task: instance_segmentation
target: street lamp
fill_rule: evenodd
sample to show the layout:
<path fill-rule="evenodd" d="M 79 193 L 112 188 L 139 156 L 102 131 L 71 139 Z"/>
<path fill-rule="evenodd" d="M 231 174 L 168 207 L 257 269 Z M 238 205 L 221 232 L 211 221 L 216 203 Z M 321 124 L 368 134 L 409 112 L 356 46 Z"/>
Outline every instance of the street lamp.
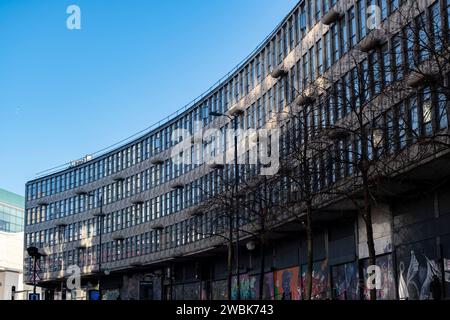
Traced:
<path fill-rule="evenodd" d="M 37 278 L 37 274 L 38 270 L 37 269 L 37 265 L 38 261 L 42 255 L 41 254 L 39 251 L 40 250 L 36 247 L 35 247 L 32 246 L 27 248 L 27 252 L 29 256 L 33 258 L 33 299 L 36 299 L 36 294 Z"/>
<path fill-rule="evenodd" d="M 95 197 L 100 204 L 100 206 L 99 211 L 94 213 L 93 216 L 97 218 L 97 224 L 99 227 L 99 243 L 98 276 L 98 284 L 99 300 L 102 300 L 101 289 L 102 266 L 102 237 L 104 221 L 105 214 L 103 212 L 103 196 L 101 193 L 98 197 L 93 191 L 91 192 L 80 191 L 76 193 L 79 195 L 83 195 L 91 197 Z"/>
<path fill-rule="evenodd" d="M 236 220 L 236 253 L 235 251 L 236 259 L 237 288 L 237 299 L 240 300 L 240 295 L 239 254 L 239 223 L 238 204 L 236 199 L 238 192 L 239 171 L 238 160 L 238 139 L 237 135 L 238 125 L 238 116 L 244 112 L 241 110 L 236 110 L 232 116 L 222 113 L 213 111 L 209 113 L 212 116 L 218 117 L 222 116 L 226 116 L 233 122 L 234 136 L 234 153 L 235 177 L 234 188 L 233 207 Z M 233 229 L 233 216 L 231 213 L 229 220 L 229 236 L 230 240 L 229 253 L 229 260 L 232 255 Z M 231 261 L 229 261 L 230 266 L 228 267 L 232 270 Z M 231 292 L 228 292 L 229 296 L 229 299 L 231 299 Z M 228 282 L 232 281 L 229 278 Z M 230 288 L 230 282 L 229 285 Z"/>

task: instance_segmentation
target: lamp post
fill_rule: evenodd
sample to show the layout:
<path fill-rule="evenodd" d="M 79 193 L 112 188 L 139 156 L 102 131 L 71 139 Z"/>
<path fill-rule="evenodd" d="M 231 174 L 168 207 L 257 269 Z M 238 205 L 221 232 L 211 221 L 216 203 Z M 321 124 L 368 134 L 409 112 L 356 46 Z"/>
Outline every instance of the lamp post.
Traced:
<path fill-rule="evenodd" d="M 240 285 L 239 252 L 239 219 L 237 198 L 238 190 L 239 173 L 238 156 L 238 139 L 237 135 L 238 125 L 238 116 L 242 113 L 236 112 L 233 117 L 229 115 L 223 113 L 215 112 L 210 112 L 209 114 L 216 117 L 225 116 L 229 118 L 233 122 L 234 136 L 234 164 L 235 168 L 234 172 L 235 174 L 233 204 L 234 213 L 236 221 L 236 247 L 235 251 L 236 261 L 237 288 L 237 300 L 240 300 Z M 229 232 L 230 242 L 229 255 L 232 255 L 233 229 L 234 229 L 233 222 L 233 214 L 231 214 L 229 220 Z M 231 292 L 229 292 L 229 299 L 231 299 Z"/>
<path fill-rule="evenodd" d="M 99 300 L 102 300 L 101 289 L 102 267 L 102 237 L 104 221 L 105 214 L 103 212 L 103 196 L 101 193 L 100 195 L 96 197 L 95 193 L 93 192 L 80 192 L 77 194 L 81 195 L 85 195 L 91 197 L 95 197 L 100 204 L 99 211 L 94 213 L 93 216 L 97 218 L 97 224 L 99 232 L 99 246 L 98 273 L 98 284 Z"/>
<path fill-rule="evenodd" d="M 28 255 L 33 258 L 33 278 L 32 276 L 33 284 L 33 299 L 36 299 L 37 275 L 37 271 L 38 273 L 37 267 L 37 263 L 41 256 L 41 253 L 40 253 L 38 248 L 36 247 L 28 247 L 27 250 Z"/>

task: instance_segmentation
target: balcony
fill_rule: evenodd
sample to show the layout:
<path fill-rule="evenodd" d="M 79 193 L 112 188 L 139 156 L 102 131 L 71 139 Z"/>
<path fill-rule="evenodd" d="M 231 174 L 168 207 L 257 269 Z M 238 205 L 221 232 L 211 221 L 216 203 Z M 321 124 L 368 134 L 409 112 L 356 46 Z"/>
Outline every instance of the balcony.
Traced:
<path fill-rule="evenodd" d="M 47 201 L 43 200 L 39 200 L 37 203 L 37 205 L 42 207 L 44 206 L 48 206 L 49 203 Z"/>
<path fill-rule="evenodd" d="M 308 93 L 300 95 L 295 99 L 294 103 L 299 106 L 305 106 L 313 104 L 315 100 L 314 96 L 311 94 Z"/>
<path fill-rule="evenodd" d="M 184 184 L 181 179 L 176 179 L 170 183 L 170 188 L 176 190 L 182 189 L 184 188 Z"/>
<path fill-rule="evenodd" d="M 80 188 L 76 190 L 75 189 L 74 194 L 77 196 L 83 196 L 88 194 L 88 193 L 85 189 L 81 188 Z"/>
<path fill-rule="evenodd" d="M 136 205 L 140 205 L 144 204 L 145 200 L 142 197 L 138 196 L 139 197 L 135 197 L 130 200 L 131 204 Z"/>
<path fill-rule="evenodd" d="M 160 230 L 158 231 L 164 230 L 164 226 L 161 224 L 157 224 L 153 226 L 152 225 L 152 229 L 157 231 Z"/>
<path fill-rule="evenodd" d="M 121 241 L 125 240 L 125 236 L 124 235 L 120 233 L 117 233 L 113 235 L 112 238 L 115 241 Z"/>
<path fill-rule="evenodd" d="M 157 155 L 153 157 L 150 162 L 151 162 L 151 164 L 155 165 L 159 165 L 163 164 L 165 159 L 160 155 Z"/>
<path fill-rule="evenodd" d="M 346 130 L 342 128 L 332 128 L 328 130 L 327 135 L 328 139 L 332 140 L 333 141 L 340 140 L 345 138 L 348 137 L 349 133 L 348 130 Z"/>
<path fill-rule="evenodd" d="M 114 175 L 112 178 L 112 181 L 115 182 L 123 182 L 125 180 L 125 176 L 117 174 L 118 175 Z"/>
<path fill-rule="evenodd" d="M 359 49 L 364 52 L 368 52 L 377 48 L 382 45 L 385 39 L 384 35 L 382 30 L 378 29 L 373 29 L 359 44 Z"/>
<path fill-rule="evenodd" d="M 214 162 L 208 164 L 208 167 L 213 170 L 220 170 L 224 169 L 225 166 L 222 163 L 214 161 Z"/>
<path fill-rule="evenodd" d="M 63 228 L 67 226 L 68 225 L 64 222 L 57 221 L 59 222 L 55 222 L 55 226 L 59 228 Z"/>
<path fill-rule="evenodd" d="M 284 66 L 281 65 L 273 69 L 272 73 L 271 71 L 271 76 L 276 79 L 281 78 L 287 75 L 288 72 L 285 70 Z"/>
<path fill-rule="evenodd" d="M 240 115 L 244 113 L 245 109 L 243 106 L 239 106 L 238 104 L 234 104 L 228 111 L 228 114 L 231 116 Z"/>
<path fill-rule="evenodd" d="M 330 9 L 322 18 L 321 22 L 325 25 L 330 25 L 335 22 L 339 20 L 342 16 L 342 14 L 336 9 L 332 8 L 334 9 Z"/>
<path fill-rule="evenodd" d="M 433 61 L 427 61 L 419 65 L 417 69 L 411 72 L 408 76 L 406 82 L 408 86 L 412 88 L 416 88 L 423 84 L 427 82 L 434 82 L 439 79 L 439 68 L 438 64 Z"/>

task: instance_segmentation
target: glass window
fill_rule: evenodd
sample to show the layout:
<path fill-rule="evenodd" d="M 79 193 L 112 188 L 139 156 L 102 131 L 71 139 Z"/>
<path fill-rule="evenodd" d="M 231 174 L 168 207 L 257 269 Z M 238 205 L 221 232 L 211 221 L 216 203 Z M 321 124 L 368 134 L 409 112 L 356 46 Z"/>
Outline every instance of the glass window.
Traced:
<path fill-rule="evenodd" d="M 419 122 L 418 115 L 417 98 L 413 96 L 410 100 L 409 113 L 409 119 L 412 139 L 415 140 L 419 135 Z"/>
<path fill-rule="evenodd" d="M 316 65 L 316 59 L 314 49 L 314 45 L 309 51 L 310 67 L 311 77 L 311 81 L 314 81 L 316 77 L 317 66 Z"/>
<path fill-rule="evenodd" d="M 439 50 L 442 48 L 442 31 L 441 33 L 442 27 L 441 18 L 440 7 L 440 3 L 441 2 L 437 1 L 430 7 L 430 16 L 432 32 L 431 33 L 432 38 L 434 47 L 434 49 Z"/>
<path fill-rule="evenodd" d="M 387 43 L 382 46 L 381 51 L 382 58 L 383 64 L 383 83 L 384 85 L 388 85 L 391 81 L 391 71 L 390 58 L 390 54 L 388 50 L 388 45 Z"/>
<path fill-rule="evenodd" d="M 388 9 L 387 0 L 379 0 L 379 2 L 381 13 L 381 20 L 383 20 L 387 18 L 388 14 Z"/>
<path fill-rule="evenodd" d="M 358 3 L 358 9 L 359 13 L 358 17 L 359 31 L 359 38 L 360 40 L 366 36 L 366 8 L 365 4 L 366 0 L 359 0 Z"/>
<path fill-rule="evenodd" d="M 321 0 L 315 0 L 315 20 L 318 21 L 320 20 L 321 16 Z"/>
<path fill-rule="evenodd" d="M 338 61 L 340 57 L 340 43 L 338 29 L 337 25 L 333 25 L 331 28 L 332 38 L 332 43 L 333 51 L 332 58 L 334 63 Z"/>
<path fill-rule="evenodd" d="M 425 15 L 426 14 L 422 13 L 416 18 L 417 33 L 418 31 L 417 45 L 419 56 L 418 55 L 419 61 L 423 61 L 427 59 L 428 59 L 428 52 L 429 38 L 427 34 L 427 27 Z"/>
<path fill-rule="evenodd" d="M 447 128 L 448 126 L 448 118 L 447 105 L 447 101 L 446 97 L 444 93 L 439 93 L 438 96 L 439 116 L 439 128 L 442 129 Z"/>
<path fill-rule="evenodd" d="M 303 88 L 304 90 L 307 86 L 309 82 L 309 67 L 308 54 L 305 54 L 303 57 Z"/>
<path fill-rule="evenodd" d="M 322 41 L 320 40 L 316 43 L 317 57 L 317 69 L 320 76 L 323 72 L 323 56 Z"/>
<path fill-rule="evenodd" d="M 450 34 L 448 34 L 448 32 L 450 29 L 450 0 L 447 0 L 446 6 L 447 6 L 446 12 L 447 14 L 447 33 L 450 38 Z"/>
<path fill-rule="evenodd" d="M 326 32 L 324 36 L 325 42 L 325 59 L 324 63 L 325 65 L 325 69 L 328 69 L 331 65 L 332 44 L 331 42 L 330 35 L 330 31 Z"/>
<path fill-rule="evenodd" d="M 303 3 L 300 8 L 300 30 L 302 37 L 305 35 L 307 26 L 306 12 L 305 3 Z"/>
<path fill-rule="evenodd" d="M 399 0 L 390 0 L 390 11 L 391 13 L 396 10 L 398 9 L 399 5 Z"/>
<path fill-rule="evenodd" d="M 356 24 L 355 11 L 354 7 L 353 7 L 349 9 L 349 25 L 350 43 L 350 47 L 352 47 L 355 45 L 356 45 L 357 40 L 356 39 Z"/>
<path fill-rule="evenodd" d="M 394 61 L 395 65 L 395 69 L 394 76 L 395 80 L 399 80 L 403 78 L 402 57 L 402 53 L 401 40 L 400 38 L 397 34 L 393 39 L 393 45 L 392 43 L 393 49 Z"/>
<path fill-rule="evenodd" d="M 429 87 L 425 87 L 423 90 L 422 99 L 422 114 L 423 124 L 424 134 L 429 135 L 432 133 L 432 109 L 431 96 L 431 92 Z"/>
<path fill-rule="evenodd" d="M 345 16 L 341 18 L 339 22 L 340 29 L 341 47 L 341 51 L 343 54 L 347 52 L 348 48 L 348 44 L 347 29 L 346 23 Z"/>

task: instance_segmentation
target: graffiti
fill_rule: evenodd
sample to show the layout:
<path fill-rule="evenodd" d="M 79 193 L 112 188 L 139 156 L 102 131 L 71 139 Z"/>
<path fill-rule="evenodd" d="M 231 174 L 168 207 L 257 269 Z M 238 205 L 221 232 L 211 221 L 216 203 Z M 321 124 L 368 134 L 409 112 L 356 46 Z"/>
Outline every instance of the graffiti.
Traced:
<path fill-rule="evenodd" d="M 328 291 L 328 279 L 329 275 L 328 266 L 328 260 L 323 260 L 322 262 L 318 262 L 313 264 L 312 280 L 312 286 L 311 299 L 316 300 L 321 300 L 329 298 Z M 301 280 L 302 288 L 301 292 L 303 297 L 305 294 L 306 278 L 307 266 L 303 265 L 301 270 L 302 270 Z"/>
<path fill-rule="evenodd" d="M 334 294 L 334 298 L 338 300 L 359 300 L 359 293 L 358 280 L 359 282 L 358 269 L 357 264 L 354 262 L 343 264 L 344 265 L 333 266 L 332 271 L 332 285 Z"/>
<path fill-rule="evenodd" d="M 183 290 L 183 299 L 186 300 L 199 300 L 200 296 L 200 283 L 198 282 L 195 283 L 187 284 L 184 285 Z"/>
<path fill-rule="evenodd" d="M 295 267 L 293 268 L 285 269 L 274 272 L 274 298 L 277 300 L 300 300 L 300 290 L 299 271 L 299 267 Z"/>
<path fill-rule="evenodd" d="M 263 296 L 263 299 L 266 300 L 273 300 L 274 298 L 274 274 L 272 273 L 266 273 L 264 276 Z"/>
<path fill-rule="evenodd" d="M 120 296 L 120 290 L 118 289 L 112 289 L 110 290 L 102 290 L 102 300 L 117 300 Z"/>
<path fill-rule="evenodd" d="M 211 287 L 212 295 L 213 300 L 227 300 L 228 295 L 227 292 L 227 280 L 222 280 L 218 281 L 215 281 L 211 283 Z"/>
<path fill-rule="evenodd" d="M 125 275 L 123 278 L 123 286 L 121 290 L 121 298 L 125 300 L 138 300 L 139 298 L 139 293 L 140 281 L 142 281 L 142 275 L 136 274 L 135 275 L 129 276 Z"/>
<path fill-rule="evenodd" d="M 415 252 L 411 251 L 409 262 L 409 265 L 402 260 L 399 264 L 399 286 L 398 290 L 400 299 L 404 300 L 408 299 L 413 300 L 425 300 L 433 298 L 430 288 L 434 279 L 440 280 L 442 276 L 438 266 L 434 260 L 431 260 L 425 255 L 416 256 Z"/>
<path fill-rule="evenodd" d="M 253 300 L 257 299 L 258 295 L 258 278 L 255 276 L 250 276 L 247 274 L 241 274 L 240 277 L 240 300 Z M 237 300 L 237 278 L 238 277 L 234 276 L 232 282 L 232 300 Z"/>
<path fill-rule="evenodd" d="M 395 281 L 394 276 L 392 256 L 390 254 L 388 255 L 380 256 L 376 258 L 376 264 L 380 269 L 381 273 L 381 277 L 379 285 L 380 289 L 376 290 L 377 296 L 377 300 L 395 300 Z M 362 264 L 363 272 L 364 279 L 363 280 L 364 285 L 362 285 L 363 289 L 363 297 L 366 301 L 370 299 L 370 291 L 365 284 L 367 283 L 368 277 L 368 260 L 364 260 Z"/>

